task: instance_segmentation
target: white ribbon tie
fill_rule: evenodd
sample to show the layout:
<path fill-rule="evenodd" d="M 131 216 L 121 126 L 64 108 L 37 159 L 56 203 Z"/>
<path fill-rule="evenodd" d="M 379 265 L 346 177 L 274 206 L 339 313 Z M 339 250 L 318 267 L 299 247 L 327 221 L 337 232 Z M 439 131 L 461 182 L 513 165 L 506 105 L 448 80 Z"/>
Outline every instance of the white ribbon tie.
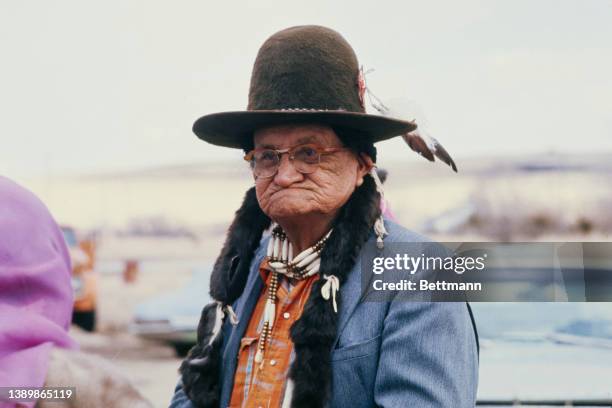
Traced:
<path fill-rule="evenodd" d="M 322 296 L 325 300 L 329 300 L 331 295 L 334 310 L 337 314 L 337 310 L 336 293 L 338 292 L 340 284 L 339 279 L 334 275 L 323 275 L 323 277 L 326 281 L 324 285 L 321 288 L 321 292 Z"/>

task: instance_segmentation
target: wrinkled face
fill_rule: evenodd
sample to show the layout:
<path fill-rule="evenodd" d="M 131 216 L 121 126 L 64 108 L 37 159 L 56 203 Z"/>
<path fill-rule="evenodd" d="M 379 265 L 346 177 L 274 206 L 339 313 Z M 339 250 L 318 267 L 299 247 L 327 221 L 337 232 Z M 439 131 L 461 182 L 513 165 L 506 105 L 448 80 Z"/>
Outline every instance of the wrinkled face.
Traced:
<path fill-rule="evenodd" d="M 255 177 L 256 193 L 260 206 L 266 215 L 276 221 L 311 214 L 333 214 L 343 206 L 356 188 L 363 182 L 363 177 L 369 169 L 368 164 L 351 150 L 341 150 L 328 155 L 322 155 L 320 163 L 314 172 L 307 174 L 298 172 L 286 153 L 282 155 L 278 171 L 273 177 L 267 178 Z M 255 132 L 254 137 L 255 148 L 265 147 L 280 150 L 304 144 L 314 144 L 324 148 L 342 147 L 342 143 L 334 131 L 329 127 L 321 125 L 284 125 L 263 128 Z"/>

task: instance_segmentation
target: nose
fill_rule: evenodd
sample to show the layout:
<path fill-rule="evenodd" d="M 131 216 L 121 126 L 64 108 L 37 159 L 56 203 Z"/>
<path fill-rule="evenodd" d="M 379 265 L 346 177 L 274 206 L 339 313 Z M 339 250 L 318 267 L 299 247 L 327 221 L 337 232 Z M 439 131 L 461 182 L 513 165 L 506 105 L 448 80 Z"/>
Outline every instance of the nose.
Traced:
<path fill-rule="evenodd" d="M 283 154 L 280 161 L 278 170 L 274 177 L 274 183 L 283 188 L 288 187 L 292 184 L 299 181 L 303 180 L 303 174 L 297 171 L 289 158 L 287 154 Z"/>

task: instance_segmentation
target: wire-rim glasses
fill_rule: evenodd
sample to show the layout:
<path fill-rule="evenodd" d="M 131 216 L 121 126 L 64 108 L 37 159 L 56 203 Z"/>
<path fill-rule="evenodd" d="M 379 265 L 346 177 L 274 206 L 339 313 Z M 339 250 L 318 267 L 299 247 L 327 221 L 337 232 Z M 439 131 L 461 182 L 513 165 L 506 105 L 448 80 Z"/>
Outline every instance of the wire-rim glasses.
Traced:
<path fill-rule="evenodd" d="M 275 149 L 264 147 L 253 149 L 244 156 L 244 160 L 249 163 L 253 173 L 256 177 L 263 178 L 269 178 L 274 176 L 277 172 L 281 162 L 282 154 L 288 154 L 290 160 L 297 171 L 303 174 L 309 174 L 316 171 L 321 161 L 321 156 L 335 153 L 340 151 L 351 150 L 346 147 L 330 147 L 326 148 L 313 144 L 304 144 L 285 149 Z"/>

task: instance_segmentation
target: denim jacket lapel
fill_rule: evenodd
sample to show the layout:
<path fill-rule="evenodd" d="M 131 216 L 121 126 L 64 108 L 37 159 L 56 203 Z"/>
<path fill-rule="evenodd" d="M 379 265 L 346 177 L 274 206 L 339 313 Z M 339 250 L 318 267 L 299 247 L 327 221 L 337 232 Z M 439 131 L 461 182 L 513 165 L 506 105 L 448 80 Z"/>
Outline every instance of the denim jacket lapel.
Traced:
<path fill-rule="evenodd" d="M 339 312 L 339 318 L 337 326 L 337 333 L 332 348 L 333 350 L 335 348 L 338 342 L 340 335 L 355 309 L 360 302 L 361 284 L 360 276 L 362 275 L 360 270 L 361 266 L 360 258 L 358 260 L 348 275 L 346 280 L 340 288 L 341 302 Z"/>

